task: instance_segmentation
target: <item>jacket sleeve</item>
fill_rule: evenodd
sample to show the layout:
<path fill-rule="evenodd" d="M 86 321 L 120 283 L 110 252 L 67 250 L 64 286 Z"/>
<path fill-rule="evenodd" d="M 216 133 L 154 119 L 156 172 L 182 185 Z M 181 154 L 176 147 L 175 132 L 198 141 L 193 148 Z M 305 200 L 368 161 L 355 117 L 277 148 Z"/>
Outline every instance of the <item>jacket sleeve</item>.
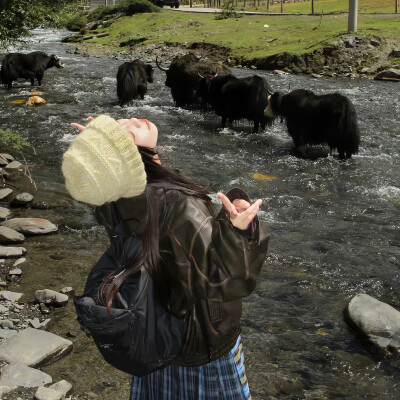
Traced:
<path fill-rule="evenodd" d="M 198 198 L 187 196 L 176 205 L 173 217 L 169 225 L 168 234 L 174 259 L 178 266 L 179 280 L 184 284 L 186 295 L 215 301 L 226 302 L 248 296 L 254 290 L 256 281 L 267 253 L 269 237 L 266 233 L 266 222 L 260 222 L 256 216 L 248 231 L 240 231 L 231 225 L 228 212 L 224 206 L 215 218 L 212 214 L 211 205 Z M 240 189 L 233 189 L 226 195 L 231 201 L 238 198 L 250 200 L 245 192 Z"/>

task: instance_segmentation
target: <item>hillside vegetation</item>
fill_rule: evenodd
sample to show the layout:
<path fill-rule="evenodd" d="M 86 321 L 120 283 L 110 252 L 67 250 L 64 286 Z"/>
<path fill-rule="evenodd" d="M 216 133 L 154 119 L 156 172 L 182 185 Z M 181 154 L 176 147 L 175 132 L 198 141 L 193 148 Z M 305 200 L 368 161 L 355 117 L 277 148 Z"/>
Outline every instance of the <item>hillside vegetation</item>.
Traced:
<path fill-rule="evenodd" d="M 336 63 L 339 70 L 341 64 L 359 69 L 370 66 L 381 56 L 389 59 L 382 66 L 396 66 L 400 60 L 387 57 L 391 50 L 400 44 L 400 16 L 395 14 L 360 14 L 358 20 L 357 42 L 359 46 L 358 51 L 348 52 L 345 46 L 338 46 L 347 35 L 348 15 L 344 13 L 323 15 L 245 15 L 240 18 L 216 19 L 214 14 L 206 14 L 179 12 L 163 8 L 161 12 L 136 14 L 129 17 L 125 16 L 99 22 L 88 34 L 108 32 L 108 36 L 84 40 L 88 44 L 96 44 L 98 49 L 113 53 L 127 51 L 133 54 L 140 52 L 141 47 L 161 42 L 170 47 L 179 46 L 189 49 L 200 49 L 213 48 L 220 59 L 234 65 L 255 65 L 259 68 L 274 69 L 279 67 L 306 72 L 319 72 L 322 67 L 329 63 Z M 83 36 L 74 36 L 73 41 L 82 41 Z M 380 43 L 377 47 L 370 45 L 371 40 Z M 347 51 L 348 55 L 343 59 L 343 55 Z M 307 60 L 300 59 L 305 54 Z M 309 67 L 316 63 L 316 68 Z M 341 47 L 345 50 L 339 54 Z"/>

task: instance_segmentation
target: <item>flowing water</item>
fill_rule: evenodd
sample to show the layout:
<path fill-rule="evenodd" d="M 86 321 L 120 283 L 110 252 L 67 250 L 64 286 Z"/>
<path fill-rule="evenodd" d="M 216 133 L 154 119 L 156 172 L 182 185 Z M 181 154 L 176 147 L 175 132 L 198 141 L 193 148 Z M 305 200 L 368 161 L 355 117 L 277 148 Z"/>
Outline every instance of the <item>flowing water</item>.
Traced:
<path fill-rule="evenodd" d="M 308 76 L 278 75 L 265 71 L 256 71 L 277 90 L 304 88 L 323 93 L 337 91 L 349 97 L 357 110 L 361 136 L 360 153 L 348 161 L 341 161 L 321 147 L 306 150 L 307 158 L 297 155 L 283 125 L 278 121 L 264 132 L 253 134 L 251 125 L 241 121 L 222 131 L 219 118 L 213 114 L 175 108 L 168 88 L 164 85 L 165 73 L 157 69 L 144 100 L 124 108 L 117 107 L 115 75 L 121 61 L 73 54 L 73 49 L 59 42 L 60 32 L 36 31 L 34 38 L 23 51 L 41 50 L 58 54 L 66 65 L 64 70 L 50 69 L 45 74 L 41 89 L 47 105 L 34 107 L 9 103 L 13 100 L 28 98 L 30 89 L 29 82 L 19 81 L 12 90 L 0 89 L 0 128 L 7 128 L 24 136 L 35 146 L 38 156 L 27 155 L 29 161 L 34 160 L 32 174 L 42 192 L 42 203 L 54 205 L 47 209 L 51 219 L 59 224 L 61 233 L 41 240 L 32 239 L 27 249 L 36 251 L 32 261 L 38 265 L 36 271 L 25 274 L 26 289 L 41 285 L 40 279 L 57 287 L 69 285 L 81 290 L 89 267 L 107 246 L 104 231 L 96 225 L 91 208 L 70 200 L 65 190 L 60 170 L 61 156 L 76 133 L 67 123 L 73 121 L 85 124 L 87 116 L 106 113 L 116 118 L 142 117 L 153 121 L 159 128 L 159 151 L 163 161 L 210 185 L 213 191 L 239 186 L 246 190 L 252 199 L 263 198 L 261 218 L 269 223 L 271 235 L 270 250 L 255 292 L 244 301 L 243 331 L 249 379 L 254 399 L 399 399 L 400 361 L 379 358 L 365 346 L 343 320 L 343 309 L 356 294 L 363 292 L 400 309 L 400 106 L 399 83 L 341 78 L 313 78 Z M 76 395 L 93 391 L 104 398 L 127 398 L 128 378 L 105 365 L 90 342 L 78 335 L 73 353 L 47 369 L 53 377 L 73 382 Z M 71 304 L 64 310 L 56 310 L 54 331 L 63 335 L 75 324 L 73 310 Z M 43 259 L 39 254 L 48 254 L 55 264 L 51 268 Z M 254 71 L 234 69 L 236 76 L 250 75 Z"/>

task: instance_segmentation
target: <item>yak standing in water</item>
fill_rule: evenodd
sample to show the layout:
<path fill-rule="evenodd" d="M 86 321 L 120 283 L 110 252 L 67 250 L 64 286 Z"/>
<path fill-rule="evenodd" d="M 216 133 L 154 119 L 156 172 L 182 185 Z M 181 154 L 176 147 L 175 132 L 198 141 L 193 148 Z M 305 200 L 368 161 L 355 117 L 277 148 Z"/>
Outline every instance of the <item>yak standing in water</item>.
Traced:
<path fill-rule="evenodd" d="M 354 154 L 358 153 L 360 138 L 355 108 L 348 98 L 338 93 L 334 93 L 322 95 L 317 95 L 308 90 L 300 89 L 284 94 L 276 92 L 268 99 L 268 106 L 265 111 L 265 115 L 270 117 L 279 116 L 286 119 L 287 128 L 297 150 L 302 145 L 327 143 L 331 151 L 336 148 L 341 159 L 349 158 Z"/>
<path fill-rule="evenodd" d="M 149 64 L 145 64 L 142 60 L 137 59 L 131 62 L 126 62 L 119 66 L 117 74 L 117 93 L 119 100 L 119 105 L 122 106 L 135 99 L 143 99 L 147 91 L 147 82 L 152 83 L 153 81 L 153 76 L 154 68 Z"/>
<path fill-rule="evenodd" d="M 35 51 L 28 54 L 14 53 L 7 54 L 3 60 L 0 74 L 1 82 L 7 85 L 9 90 L 12 86 L 12 82 L 20 78 L 31 80 L 31 85 L 34 86 L 34 79 L 36 78 L 40 87 L 41 83 L 45 71 L 51 67 L 62 68 L 65 66 L 57 55 L 53 54 L 50 56 L 43 52 L 39 51 Z"/>
<path fill-rule="evenodd" d="M 231 74 L 231 69 L 221 63 L 217 62 L 202 61 L 192 53 L 189 53 L 183 56 L 176 56 L 172 61 L 168 68 L 161 67 L 156 56 L 156 63 L 159 69 L 165 72 L 167 77 L 165 84 L 166 86 L 171 88 L 171 95 L 177 107 L 192 106 L 198 106 L 200 103 L 199 93 L 200 83 L 202 76 L 211 76 L 217 74 Z"/>
<path fill-rule="evenodd" d="M 247 119 L 253 122 L 253 132 L 257 133 L 259 126 L 264 130 L 266 126 L 271 124 L 273 119 L 264 115 L 264 111 L 268 103 L 268 96 L 272 93 L 270 87 L 265 79 L 257 75 L 250 76 L 243 78 L 238 78 L 229 74 L 202 78 L 200 92 L 203 108 L 206 108 L 208 103 L 217 115 L 221 116 L 222 120 L 222 128 L 225 128 L 227 121 L 231 124 L 234 120 Z"/>

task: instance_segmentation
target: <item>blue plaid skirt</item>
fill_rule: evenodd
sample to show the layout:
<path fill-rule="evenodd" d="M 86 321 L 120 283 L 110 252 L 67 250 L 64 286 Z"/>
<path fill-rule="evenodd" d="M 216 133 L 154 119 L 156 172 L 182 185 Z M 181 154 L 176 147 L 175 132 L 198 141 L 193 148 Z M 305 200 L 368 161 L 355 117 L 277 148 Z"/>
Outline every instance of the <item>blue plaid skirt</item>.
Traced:
<path fill-rule="evenodd" d="M 139 377 L 133 376 L 131 395 L 130 400 L 251 400 L 251 396 L 249 390 L 244 365 L 244 358 L 241 337 L 239 336 L 234 348 L 227 354 L 212 362 L 199 367 L 186 367 L 170 365 L 163 369 L 143 377 Z"/>

